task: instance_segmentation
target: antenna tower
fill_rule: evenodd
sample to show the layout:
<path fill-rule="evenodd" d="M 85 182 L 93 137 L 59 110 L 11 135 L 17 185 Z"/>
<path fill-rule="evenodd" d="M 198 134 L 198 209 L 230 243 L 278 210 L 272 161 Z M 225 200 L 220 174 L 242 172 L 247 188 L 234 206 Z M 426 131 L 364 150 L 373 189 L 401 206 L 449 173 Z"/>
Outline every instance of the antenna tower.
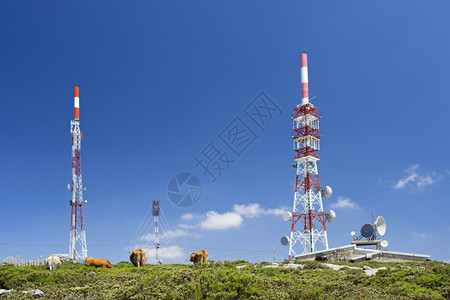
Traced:
<path fill-rule="evenodd" d="M 291 232 L 289 240 L 289 260 L 293 259 L 296 254 L 300 254 L 318 251 L 319 246 L 328 250 L 328 244 L 325 221 L 326 215 L 324 214 L 322 202 L 322 195 L 319 182 L 317 163 L 319 156 L 317 152 L 320 148 L 319 119 L 318 108 L 309 102 L 308 83 L 307 54 L 301 52 L 301 71 L 302 103 L 296 106 L 293 110 L 293 137 L 295 156 L 296 178 L 294 202 L 291 217 Z M 294 251 L 296 243 L 300 243 L 300 250 Z"/>
<path fill-rule="evenodd" d="M 83 203 L 83 191 L 81 169 L 81 143 L 82 135 L 79 124 L 79 86 L 74 86 L 74 120 L 70 120 L 72 141 L 72 184 L 67 187 L 72 192 L 70 203 L 71 208 L 70 229 L 69 256 L 70 255 L 73 261 L 84 261 L 87 256 L 87 250 L 84 218 Z"/>
<path fill-rule="evenodd" d="M 155 264 L 160 264 L 161 262 L 159 258 L 159 255 L 158 250 L 160 246 L 159 242 L 158 225 L 158 218 L 160 214 L 160 201 L 158 200 L 153 200 L 152 207 L 152 213 L 154 217 L 155 235 Z"/>

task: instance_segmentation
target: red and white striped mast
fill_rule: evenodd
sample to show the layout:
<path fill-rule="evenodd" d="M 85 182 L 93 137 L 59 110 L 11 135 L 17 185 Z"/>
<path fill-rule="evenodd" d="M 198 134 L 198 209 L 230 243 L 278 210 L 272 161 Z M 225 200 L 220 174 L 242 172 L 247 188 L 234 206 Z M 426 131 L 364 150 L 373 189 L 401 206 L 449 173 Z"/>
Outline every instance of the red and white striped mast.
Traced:
<path fill-rule="evenodd" d="M 296 254 L 302 254 L 310 252 L 315 252 L 323 248 L 328 249 L 328 244 L 325 220 L 332 222 L 335 217 L 335 213 L 331 210 L 325 214 L 323 210 L 322 199 L 322 193 L 325 198 L 329 198 L 332 192 L 331 188 L 327 186 L 321 191 L 317 166 L 317 162 L 320 158 L 317 152 L 320 148 L 319 121 L 319 117 L 318 108 L 309 102 L 308 72 L 307 53 L 301 53 L 301 73 L 302 103 L 296 106 L 293 110 L 293 137 L 295 156 L 296 177 L 294 203 L 292 212 L 288 212 L 282 217 L 287 221 L 291 221 L 291 232 L 290 237 L 283 237 L 281 241 L 285 245 L 289 245 L 289 260 L 293 259 Z M 300 243 L 300 247 L 293 247 L 298 243 Z"/>
<path fill-rule="evenodd" d="M 84 218 L 83 203 L 83 192 L 81 168 L 81 144 L 82 134 L 79 125 L 79 86 L 74 86 L 74 120 L 70 120 L 72 141 L 72 184 L 67 186 L 72 194 L 70 202 L 71 209 L 70 230 L 69 254 L 73 261 L 84 261 L 87 256 L 87 250 Z"/>

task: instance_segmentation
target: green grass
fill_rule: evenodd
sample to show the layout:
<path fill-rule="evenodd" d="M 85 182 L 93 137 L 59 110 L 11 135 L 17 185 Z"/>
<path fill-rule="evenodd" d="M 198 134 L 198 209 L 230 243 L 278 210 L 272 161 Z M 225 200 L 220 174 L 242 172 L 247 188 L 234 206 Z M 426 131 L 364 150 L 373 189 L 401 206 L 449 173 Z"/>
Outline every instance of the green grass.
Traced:
<path fill-rule="evenodd" d="M 47 299 L 450 299 L 450 265 L 442 262 L 410 263 L 390 263 L 368 262 L 344 265 L 361 267 L 365 265 L 375 268 L 387 267 L 371 277 L 366 276 L 363 271 L 344 268 L 336 272 L 317 262 L 301 262 L 306 266 L 302 269 L 280 268 L 264 268 L 267 263 L 252 264 L 244 261 L 228 262 L 212 262 L 204 266 L 185 265 L 148 265 L 143 268 L 134 268 L 131 263 L 123 262 L 114 265 L 115 269 L 107 269 L 88 267 L 78 263 L 63 263 L 60 269 L 52 271 L 47 270 L 44 266 L 16 267 L 9 265 L 0 265 L 0 289 L 12 289 L 19 291 L 38 289 L 43 291 Z M 32 297 L 16 292 L 2 298 L 9 299 L 26 299 Z M 241 264 L 247 266 L 236 270 Z"/>

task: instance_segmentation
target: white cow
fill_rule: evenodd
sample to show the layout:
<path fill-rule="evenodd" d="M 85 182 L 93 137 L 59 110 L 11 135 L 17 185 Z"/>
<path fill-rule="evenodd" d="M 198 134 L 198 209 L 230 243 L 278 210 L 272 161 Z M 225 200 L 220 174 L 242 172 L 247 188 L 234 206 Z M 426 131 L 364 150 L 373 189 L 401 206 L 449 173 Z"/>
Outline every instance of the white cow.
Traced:
<path fill-rule="evenodd" d="M 49 270 L 54 270 L 60 268 L 61 264 L 61 261 L 59 257 L 55 255 L 50 255 L 46 260 L 46 265 Z"/>

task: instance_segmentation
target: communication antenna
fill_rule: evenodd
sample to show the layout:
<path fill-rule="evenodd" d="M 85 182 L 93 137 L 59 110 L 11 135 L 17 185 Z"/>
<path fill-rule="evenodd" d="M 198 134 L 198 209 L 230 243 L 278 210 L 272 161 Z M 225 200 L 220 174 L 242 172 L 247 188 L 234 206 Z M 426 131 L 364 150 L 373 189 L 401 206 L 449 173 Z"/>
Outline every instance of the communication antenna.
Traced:
<path fill-rule="evenodd" d="M 329 186 L 325 186 L 322 190 L 322 195 L 326 198 L 324 199 L 329 199 L 331 196 L 333 192 L 331 187 Z"/>
<path fill-rule="evenodd" d="M 336 215 L 334 211 L 330 210 L 325 214 L 322 202 L 322 197 L 328 199 L 332 193 L 332 189 L 328 186 L 323 189 L 320 187 L 317 162 L 320 158 L 317 153 L 320 149 L 320 142 L 319 125 L 320 121 L 318 108 L 310 102 L 308 84 L 308 76 L 307 53 L 301 53 L 301 77 L 302 101 L 293 110 L 293 139 L 295 155 L 293 168 L 296 168 L 296 177 L 293 206 L 292 211 L 286 212 L 282 216 L 285 221 L 290 222 L 290 236 L 283 236 L 280 241 L 284 245 L 289 245 L 289 255 L 288 260 L 293 259 L 297 253 L 300 254 L 315 252 L 324 249 L 328 249 L 328 243 L 326 227 L 326 221 L 331 222 L 335 219 Z"/>
<path fill-rule="evenodd" d="M 160 214 L 160 201 L 158 200 L 153 200 L 152 205 L 152 215 L 154 216 L 155 236 L 155 264 L 160 264 L 160 262 L 158 250 L 160 246 L 159 240 L 158 225 L 158 218 Z"/>
<path fill-rule="evenodd" d="M 375 229 L 373 225 L 371 224 L 366 224 L 362 226 L 360 231 L 362 236 L 369 239 L 372 239 L 374 236 Z"/>
<path fill-rule="evenodd" d="M 387 247 L 388 243 L 386 240 L 382 241 L 380 237 L 385 235 L 386 231 L 386 222 L 384 216 L 378 216 L 374 222 L 373 212 L 372 214 L 372 223 L 364 224 L 361 228 L 359 237 L 355 237 L 356 233 L 352 231 L 352 236 L 354 236 L 354 240 L 350 243 L 358 245 L 376 245 L 379 251 L 382 247 Z M 363 240 L 364 237 L 367 240 Z"/>
<path fill-rule="evenodd" d="M 386 222 L 383 216 L 378 216 L 375 222 L 374 221 L 374 226 L 377 232 L 380 236 L 384 236 L 386 231 Z"/>
<path fill-rule="evenodd" d="M 72 138 L 72 163 L 72 182 L 66 187 L 71 191 L 70 208 L 71 212 L 70 225 L 69 255 L 72 261 L 84 261 L 87 256 L 87 251 L 85 223 L 84 219 L 82 174 L 81 169 L 81 141 L 83 136 L 80 130 L 79 99 L 79 88 L 76 84 L 74 87 L 74 120 L 70 121 L 71 134 Z"/>
<path fill-rule="evenodd" d="M 336 217 L 336 213 L 332 210 L 330 209 L 325 215 L 326 221 L 330 223 L 334 221 Z"/>

